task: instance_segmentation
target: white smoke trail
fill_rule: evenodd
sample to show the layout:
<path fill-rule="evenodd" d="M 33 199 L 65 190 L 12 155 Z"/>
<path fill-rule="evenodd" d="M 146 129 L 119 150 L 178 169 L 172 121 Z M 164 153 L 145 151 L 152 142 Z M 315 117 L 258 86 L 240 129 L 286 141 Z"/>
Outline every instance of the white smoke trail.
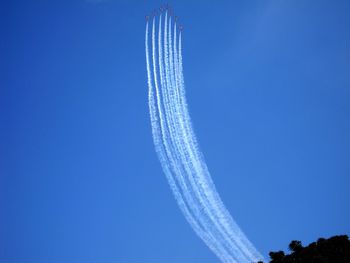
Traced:
<path fill-rule="evenodd" d="M 149 57 L 148 36 L 148 21 L 146 25 L 146 58 L 149 95 L 149 105 L 153 137 L 156 151 L 176 200 L 185 217 L 196 233 L 220 259 L 223 263 L 234 262 L 256 262 L 263 258 L 245 236 L 233 219 L 223 204 L 216 190 L 198 145 L 197 140 L 193 131 L 186 103 L 182 61 L 182 47 L 181 30 L 177 44 L 177 34 L 176 23 L 172 24 L 171 18 L 166 13 L 163 25 L 161 14 L 159 18 L 158 42 L 156 46 L 155 17 L 152 22 L 152 62 Z M 172 37 L 172 27 L 174 31 L 174 41 Z"/>
<path fill-rule="evenodd" d="M 210 202 L 209 207 L 211 207 L 215 210 L 214 214 L 219 222 L 226 230 L 228 235 L 231 240 L 231 249 L 236 250 L 237 248 L 243 251 L 243 255 L 249 255 L 252 251 L 256 251 L 248 240 L 241 231 L 228 212 L 224 206 L 218 195 L 216 191 L 205 163 L 202 155 L 199 150 L 197 145 L 196 138 L 191 127 L 191 124 L 186 104 L 186 101 L 181 109 L 183 109 L 182 113 L 186 121 L 185 121 L 189 135 L 189 136 L 184 137 L 190 140 L 189 144 L 193 151 L 195 156 L 194 155 L 193 159 L 200 160 L 200 164 L 199 164 L 201 171 L 195 174 L 199 178 L 196 178 L 200 181 L 205 192 L 208 196 Z M 180 69 L 181 67 L 180 74 L 181 90 L 184 95 L 184 84 L 182 70 L 182 63 L 181 40 L 181 36 L 180 34 L 179 44 L 180 52 L 179 50 Z M 257 253 L 255 256 L 258 258 L 262 257 Z M 185 96 L 182 96 L 183 100 L 185 102 Z M 232 242 L 236 243 L 238 244 L 232 244 Z M 235 254 L 240 253 L 236 251 Z"/>
<path fill-rule="evenodd" d="M 219 242 L 223 246 L 227 246 L 230 241 L 226 239 L 226 243 L 218 240 L 228 238 L 226 234 L 222 229 L 215 217 L 215 213 L 211 210 L 212 206 L 209 204 L 202 187 L 199 185 L 203 181 L 196 175 L 201 174 L 200 168 L 200 164 L 192 162 L 188 162 L 187 160 L 194 160 L 196 159 L 192 152 L 190 151 L 191 147 L 189 144 L 188 134 L 186 133 L 184 128 L 185 124 L 179 107 L 180 103 L 178 101 L 178 85 L 177 76 L 173 60 L 177 60 L 177 57 L 173 56 L 173 50 L 176 45 L 175 37 L 176 33 L 175 29 L 176 25 L 174 25 L 174 48 L 171 33 L 171 18 L 169 19 L 168 42 L 169 53 L 168 60 L 164 63 L 169 64 L 173 93 L 172 100 L 176 103 L 172 103 L 173 109 L 176 115 L 175 131 L 174 138 L 178 138 L 178 145 L 182 154 L 179 154 L 185 166 L 190 186 L 193 190 L 193 194 L 198 201 L 200 206 L 203 207 L 200 217 L 206 220 L 205 225 L 207 231 L 213 232 L 217 232 L 215 235 L 216 242 Z M 229 254 L 231 250 L 236 248 L 227 249 L 229 248 L 221 248 L 226 250 L 225 254 Z M 174 53 L 177 53 L 175 48 Z M 238 251 L 234 254 L 237 255 Z"/>
<path fill-rule="evenodd" d="M 177 120 L 173 104 L 175 104 L 170 102 L 173 100 L 173 93 L 172 95 L 173 88 L 169 71 L 170 70 L 169 61 L 168 30 L 167 24 L 168 22 L 166 13 L 165 17 L 164 36 L 163 42 L 164 46 L 164 61 L 162 52 L 159 53 L 160 68 L 164 68 L 165 66 L 166 76 L 166 81 L 164 82 L 164 86 L 162 86 L 162 92 L 164 99 L 165 106 L 168 119 L 168 126 L 171 134 L 170 143 L 174 149 L 175 153 L 177 153 L 177 159 L 181 159 L 179 165 L 182 168 L 182 166 L 186 166 L 186 162 L 183 158 L 183 156 L 178 154 L 181 150 L 178 149 L 181 145 L 178 140 L 179 138 L 176 134 L 176 125 L 175 123 Z M 187 179 L 182 170 L 181 173 L 174 171 L 174 175 L 177 179 L 182 190 L 184 198 L 186 199 L 186 203 L 189 205 L 190 209 L 194 214 L 199 224 L 201 224 L 204 228 L 202 235 L 204 233 L 208 233 L 210 237 L 210 241 L 206 243 L 209 246 L 224 258 L 226 255 L 221 247 L 221 245 L 215 241 L 215 237 L 212 236 L 212 232 L 207 229 L 209 224 L 205 222 L 206 218 L 201 215 L 200 206 L 195 202 L 198 202 L 195 195 L 192 194 L 192 189 L 188 185 Z M 159 50 L 162 50 L 162 45 L 159 40 Z M 158 33 L 161 34 L 161 29 Z M 164 67 L 162 65 L 164 62 Z M 161 23 L 161 17 L 160 20 Z"/>
<path fill-rule="evenodd" d="M 211 195 L 212 206 L 217 210 L 219 216 L 219 220 L 222 221 L 226 228 L 234 243 L 238 243 L 237 245 L 233 243 L 233 246 L 241 250 L 246 251 L 243 253 L 247 254 L 250 261 L 251 263 L 251 258 L 255 258 L 256 261 L 263 258 L 261 255 L 253 246 L 245 236 L 238 226 L 234 221 L 220 199 L 220 198 L 216 191 L 203 157 L 198 145 L 195 135 L 194 135 L 189 115 L 186 101 L 184 84 L 182 62 L 182 48 L 181 33 L 180 31 L 179 40 L 179 46 L 178 57 L 179 63 L 178 67 L 179 77 L 181 98 L 182 104 L 182 115 L 186 120 L 186 129 L 189 134 L 188 138 L 190 141 L 190 145 L 192 149 L 196 156 L 195 159 L 199 160 L 202 172 L 197 174 L 203 178 L 202 179 L 206 193 Z M 239 262 L 245 262 L 240 258 Z M 249 256 L 252 254 L 254 256 Z"/>
<path fill-rule="evenodd" d="M 170 151 L 169 143 L 167 140 L 167 127 L 166 127 L 163 115 L 162 103 L 160 99 L 160 95 L 157 86 L 157 75 L 155 71 L 155 76 L 152 80 L 148 43 L 148 22 L 146 28 L 146 55 L 147 71 L 149 91 L 149 104 L 152 129 L 155 147 L 164 171 L 167 177 L 170 186 L 182 212 L 187 220 L 195 231 L 214 252 L 219 255 L 222 254 L 221 259 L 225 260 L 224 254 L 217 248 L 210 232 L 205 231 L 196 218 L 192 214 L 188 206 L 188 200 L 186 203 L 184 200 L 176 179 L 180 173 L 176 166 L 174 164 L 174 160 Z M 152 41 L 153 66 L 155 67 L 155 56 L 154 33 L 154 22 L 153 20 Z M 157 99 L 156 101 L 153 85 L 153 81 L 155 86 Z"/>

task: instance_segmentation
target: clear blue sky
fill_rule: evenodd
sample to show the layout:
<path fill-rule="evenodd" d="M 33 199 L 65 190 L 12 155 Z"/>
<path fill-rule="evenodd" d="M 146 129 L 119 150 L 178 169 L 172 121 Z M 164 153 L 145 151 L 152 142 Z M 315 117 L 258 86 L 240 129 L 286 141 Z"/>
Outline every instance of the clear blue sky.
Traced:
<path fill-rule="evenodd" d="M 217 259 L 194 233 L 181 214 L 170 191 L 153 148 L 148 111 L 144 42 L 145 16 L 163 3 L 156 1 L 103 0 L 78 1 L 2 1 L 0 9 L 1 32 L 0 119 L 0 263 L 218 263 Z M 191 1 L 169 1 L 184 25 L 184 65 L 189 107 L 195 129 L 214 181 L 225 204 L 248 237 L 265 256 L 272 250 L 285 249 L 293 238 L 306 244 L 322 236 L 327 237 L 338 234 L 350 234 L 350 15 L 350 1 L 263 1 L 259 0 Z"/>

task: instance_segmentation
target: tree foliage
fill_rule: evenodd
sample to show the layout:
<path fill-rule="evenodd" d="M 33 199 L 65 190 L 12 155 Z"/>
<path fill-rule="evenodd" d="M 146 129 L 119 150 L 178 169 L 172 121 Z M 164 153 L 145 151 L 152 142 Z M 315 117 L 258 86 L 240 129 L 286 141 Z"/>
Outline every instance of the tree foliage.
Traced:
<path fill-rule="evenodd" d="M 350 263 L 350 243 L 348 235 L 340 235 L 338 236 L 334 236 L 328 239 L 320 238 L 315 242 L 310 243 L 307 247 L 303 247 L 301 241 L 293 240 L 289 245 L 289 249 L 291 253 L 286 255 L 283 251 L 273 252 L 269 252 L 270 259 L 270 263 Z"/>

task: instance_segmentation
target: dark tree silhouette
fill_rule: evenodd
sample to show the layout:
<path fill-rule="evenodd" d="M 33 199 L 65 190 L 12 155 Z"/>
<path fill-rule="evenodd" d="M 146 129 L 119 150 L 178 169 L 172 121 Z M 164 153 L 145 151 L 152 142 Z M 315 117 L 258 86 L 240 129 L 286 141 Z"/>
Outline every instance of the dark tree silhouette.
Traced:
<path fill-rule="evenodd" d="M 273 260 L 275 262 L 279 262 L 285 257 L 285 253 L 283 251 L 280 251 L 276 252 L 270 252 L 269 255 L 272 261 Z"/>
<path fill-rule="evenodd" d="M 289 245 L 289 247 L 290 251 L 294 252 L 298 252 L 303 248 L 302 245 L 301 241 L 299 241 L 293 240 Z"/>
<path fill-rule="evenodd" d="M 293 240 L 289 245 L 289 249 L 291 253 L 287 255 L 282 251 L 274 252 L 269 253 L 271 259 L 269 263 L 350 263 L 350 243 L 348 235 L 340 235 L 338 236 L 334 236 L 328 239 L 320 238 L 315 242 L 310 243 L 307 247 L 303 247 L 301 241 Z M 264 263 L 260 261 L 256 263 Z"/>

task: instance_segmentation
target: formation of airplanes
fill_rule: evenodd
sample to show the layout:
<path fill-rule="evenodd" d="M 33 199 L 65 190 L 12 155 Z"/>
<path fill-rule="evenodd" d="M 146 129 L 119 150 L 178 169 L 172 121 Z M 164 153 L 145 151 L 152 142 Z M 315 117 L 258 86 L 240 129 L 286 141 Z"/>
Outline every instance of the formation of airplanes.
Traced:
<path fill-rule="evenodd" d="M 174 21 L 176 22 L 178 21 L 178 17 L 174 15 L 172 8 L 167 4 L 160 6 L 159 10 L 155 9 L 155 11 L 154 9 L 151 15 L 147 15 L 145 16 L 145 20 L 148 21 L 151 19 L 149 18 L 153 18 L 159 14 L 160 14 L 164 12 L 168 12 L 169 17 L 170 16 L 174 16 Z M 179 28 L 180 31 L 184 30 L 183 29 L 183 25 L 180 25 Z"/>

